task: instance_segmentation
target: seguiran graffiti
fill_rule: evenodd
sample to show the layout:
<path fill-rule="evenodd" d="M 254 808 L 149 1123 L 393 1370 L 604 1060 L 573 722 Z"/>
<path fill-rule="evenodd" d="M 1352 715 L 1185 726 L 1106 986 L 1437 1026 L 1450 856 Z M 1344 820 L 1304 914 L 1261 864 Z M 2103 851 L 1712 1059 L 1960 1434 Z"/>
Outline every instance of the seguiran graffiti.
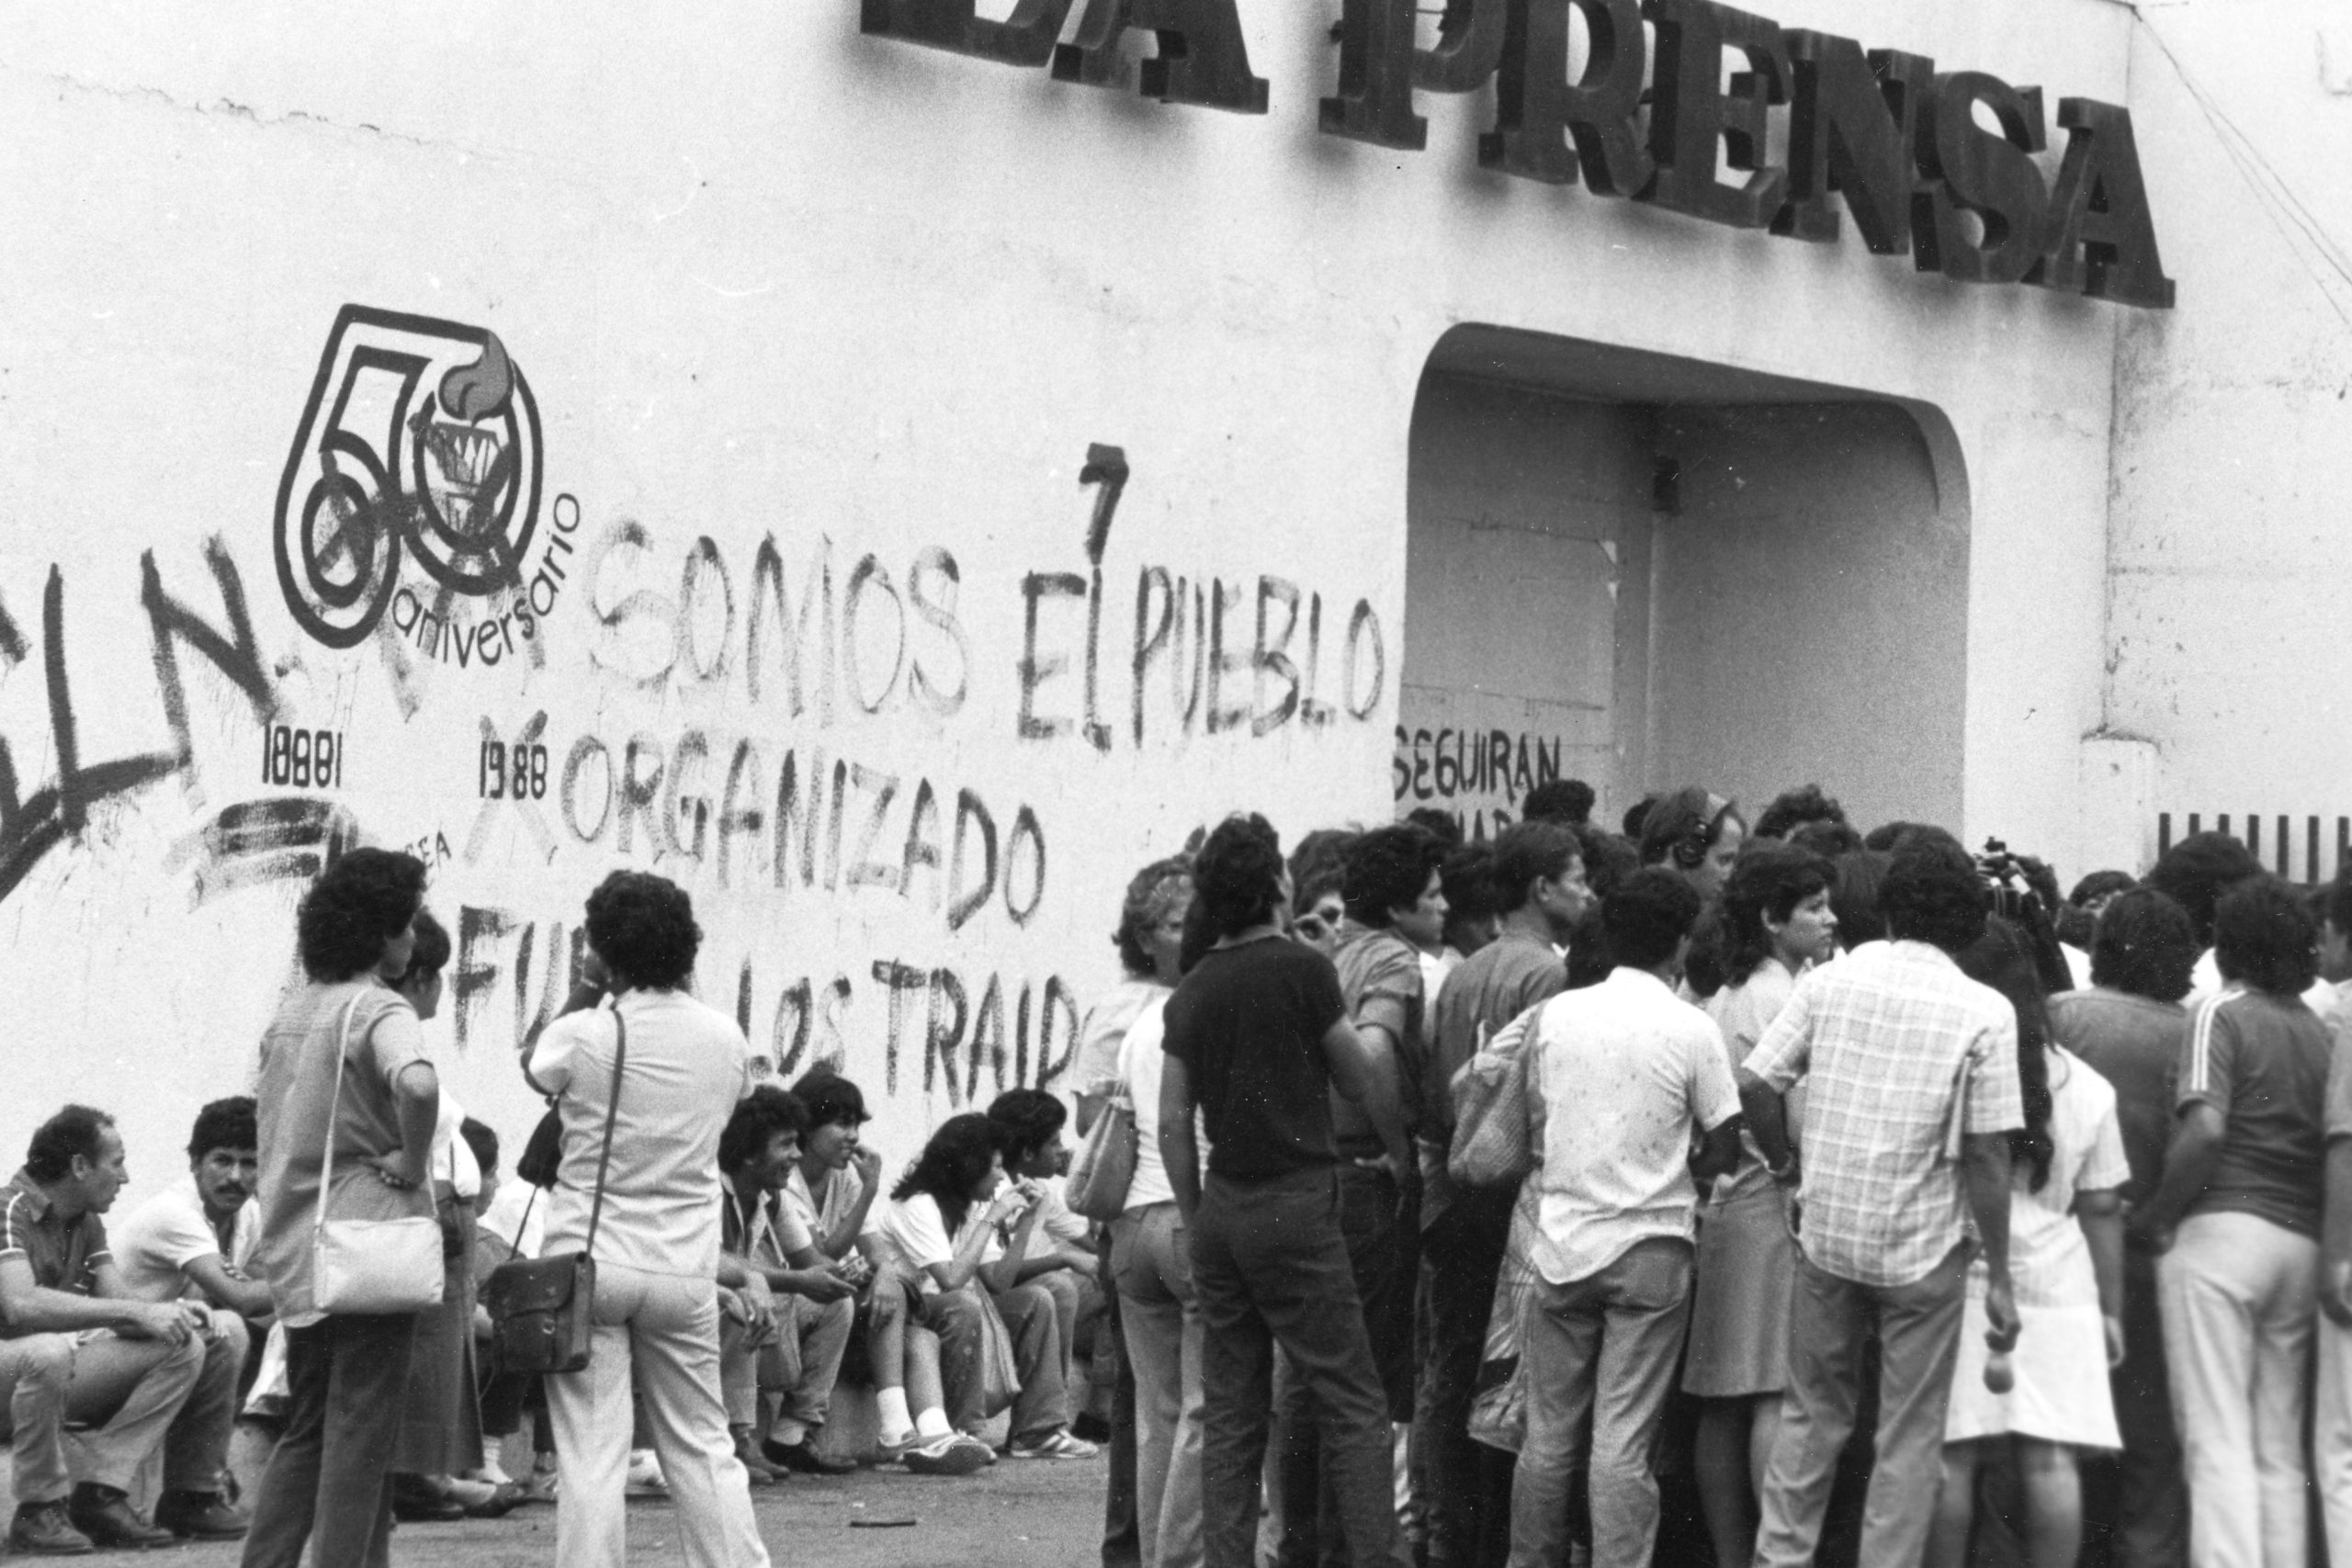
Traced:
<path fill-rule="evenodd" d="M 1157 487 L 1130 446 L 1093 442 L 1075 463 L 1085 526 L 991 540 L 940 525 L 673 518 L 602 505 L 546 446 L 537 393 L 502 335 L 481 325 L 352 303 L 335 315 L 296 419 L 266 525 L 276 600 L 250 598 L 247 551 L 269 497 L 185 554 L 149 547 L 137 555 L 147 719 L 108 713 L 101 735 L 144 728 L 164 742 L 119 750 L 93 745 L 73 619 L 107 615 L 54 562 L 34 579 L 0 562 L 0 915 L 25 928 L 75 878 L 135 876 L 108 843 L 153 842 L 169 907 L 149 929 L 234 932 L 260 975 L 220 1016 L 198 1021 L 207 1051 L 242 1075 L 288 953 L 299 886 L 356 843 L 385 843 L 420 854 L 456 944 L 447 1004 L 459 1061 L 500 1058 L 544 1028 L 577 973 L 581 895 L 609 868 L 649 867 L 688 887 L 707 934 L 697 988 L 737 1018 L 774 1072 L 838 1062 L 887 1104 L 970 1104 L 1014 1084 L 1054 1084 L 1074 1053 L 1091 989 L 1107 979 L 1118 887 L 1150 843 L 1096 832 L 1067 786 L 1078 776 L 1152 779 L 1203 748 L 1317 745 L 1343 731 L 1378 737 L 1391 718 L 1390 648 L 1379 611 L 1362 586 L 1247 569 L 1119 516 Z M 464 1068 L 471 1095 L 521 1098 L 512 1074 Z M 1071 483 L 1068 469 L 1006 480 L 1038 491 Z"/>

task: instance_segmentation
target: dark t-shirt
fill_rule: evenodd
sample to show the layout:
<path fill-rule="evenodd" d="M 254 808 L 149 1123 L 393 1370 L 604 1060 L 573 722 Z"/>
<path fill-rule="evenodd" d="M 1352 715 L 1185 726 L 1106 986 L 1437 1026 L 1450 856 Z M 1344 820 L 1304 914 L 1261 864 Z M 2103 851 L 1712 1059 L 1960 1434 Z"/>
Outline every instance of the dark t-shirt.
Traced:
<path fill-rule="evenodd" d="M 2231 990 L 2199 1003 L 2193 1014 L 2177 1059 L 2177 1108 L 2210 1103 L 2225 1116 L 2226 1129 L 2218 1163 L 2203 1194 L 2188 1213 L 2250 1213 L 2302 1236 L 2319 1235 L 2324 1180 L 2326 1094 L 2333 1051 L 2330 1032 L 2300 998 L 2251 990 Z"/>
<path fill-rule="evenodd" d="M 2175 1124 L 2176 1106 L 2174 1078 L 2188 1018 L 2182 1006 L 2103 987 L 2061 994 L 2048 1004 L 2052 1035 L 2101 1075 L 2116 1091 L 2119 1122 L 2132 1179 L 2120 1190 L 2124 1201 L 2136 1203 L 2147 1198 L 2160 1181 Z"/>
<path fill-rule="evenodd" d="M 1396 1042 L 1396 1071 L 1399 1088 L 1400 1111 L 1409 1131 L 1418 1119 L 1419 1087 L 1423 1074 L 1425 1002 L 1420 954 L 1392 930 L 1352 927 L 1333 958 L 1345 1008 L 1361 1031 L 1374 1003 L 1390 1003 L 1402 1012 L 1402 1034 Z M 1377 1158 L 1385 1152 L 1380 1136 L 1365 1109 L 1334 1094 L 1332 1107 L 1335 1148 L 1351 1158 Z"/>
<path fill-rule="evenodd" d="M 1182 981 L 1166 1005 L 1164 1050 L 1184 1065 L 1212 1145 L 1208 1167 L 1213 1175 L 1250 1182 L 1330 1165 L 1335 1161 L 1329 1103 L 1331 1084 L 1321 1039 L 1345 1010 L 1339 980 L 1331 961 L 1311 948 L 1278 937 L 1211 950 Z"/>

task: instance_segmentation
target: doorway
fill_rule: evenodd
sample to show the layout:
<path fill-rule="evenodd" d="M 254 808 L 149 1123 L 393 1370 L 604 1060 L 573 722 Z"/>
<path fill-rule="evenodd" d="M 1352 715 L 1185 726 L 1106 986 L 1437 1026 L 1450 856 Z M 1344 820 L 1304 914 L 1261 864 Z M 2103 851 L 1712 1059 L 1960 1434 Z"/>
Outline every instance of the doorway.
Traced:
<path fill-rule="evenodd" d="M 1960 820 L 1969 556 L 1965 469 L 1939 411 L 1874 394 L 1548 334 L 1465 324 L 1442 337 L 1424 366 L 1410 431 L 1405 643 L 1392 787 L 1398 813 L 1431 805 L 1457 815 L 1470 838 L 1488 838 L 1517 818 L 1528 790 L 1552 777 L 1584 779 L 1600 797 L 1593 820 L 1610 827 L 1643 795 L 1697 783 L 1741 800 L 1752 815 L 1781 790 L 1817 781 L 1864 827 L 1893 818 Z"/>

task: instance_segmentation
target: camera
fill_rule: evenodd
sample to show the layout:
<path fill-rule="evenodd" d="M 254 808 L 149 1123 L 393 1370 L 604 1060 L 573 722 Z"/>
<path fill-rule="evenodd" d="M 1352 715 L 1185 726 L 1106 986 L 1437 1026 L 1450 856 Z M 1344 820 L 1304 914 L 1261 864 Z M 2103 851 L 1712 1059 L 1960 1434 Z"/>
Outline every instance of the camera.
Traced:
<path fill-rule="evenodd" d="M 2018 922 L 2030 922 L 2035 914 L 2046 914 L 2031 884 L 2027 864 L 1998 838 L 1988 838 L 1983 852 L 1974 857 L 1987 910 L 1990 914 Z"/>

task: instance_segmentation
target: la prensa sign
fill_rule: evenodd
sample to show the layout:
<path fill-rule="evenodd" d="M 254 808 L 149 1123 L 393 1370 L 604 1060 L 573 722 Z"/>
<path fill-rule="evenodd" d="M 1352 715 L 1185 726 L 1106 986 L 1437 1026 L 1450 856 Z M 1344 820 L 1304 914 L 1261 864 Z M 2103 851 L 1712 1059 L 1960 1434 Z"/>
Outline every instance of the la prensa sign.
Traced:
<path fill-rule="evenodd" d="M 2164 275 L 2128 108 L 2077 96 L 2059 99 L 2055 119 L 2069 136 L 2053 177 L 2031 157 L 2048 147 L 2042 93 L 1978 71 L 1939 72 L 1933 60 L 1777 22 L 1709 0 L 1448 0 L 1434 46 L 1417 43 L 1414 0 L 1343 0 L 1334 91 L 1318 104 L 1323 133 L 1416 152 L 1427 141 L 1416 94 L 1470 92 L 1495 83 L 1496 124 L 1478 140 L 1479 164 L 1510 175 L 1639 200 L 1717 223 L 1822 243 L 1838 237 L 1838 193 L 1872 253 L 1912 255 L 1917 269 L 1971 283 L 2025 284 L 2154 310 L 2174 306 L 2175 284 Z M 1069 42 L 1060 41 L 1075 0 L 1022 0 L 1002 22 L 978 16 L 975 0 L 861 0 L 861 31 L 1106 88 L 1126 85 L 1120 39 L 1129 28 L 1154 34 L 1158 53 L 1142 61 L 1140 91 L 1162 102 L 1265 114 L 1269 84 L 1251 73 L 1236 0 L 1088 0 Z M 1572 11 L 1585 23 L 1584 69 L 1569 79 Z M 1785 116 L 1785 163 L 1770 162 L 1774 116 Z M 1748 68 L 1724 81 L 1725 51 L 1743 56 Z M 1719 148 L 1743 182 L 1718 178 Z M 1999 130 L 1976 122 L 1981 105 Z"/>

